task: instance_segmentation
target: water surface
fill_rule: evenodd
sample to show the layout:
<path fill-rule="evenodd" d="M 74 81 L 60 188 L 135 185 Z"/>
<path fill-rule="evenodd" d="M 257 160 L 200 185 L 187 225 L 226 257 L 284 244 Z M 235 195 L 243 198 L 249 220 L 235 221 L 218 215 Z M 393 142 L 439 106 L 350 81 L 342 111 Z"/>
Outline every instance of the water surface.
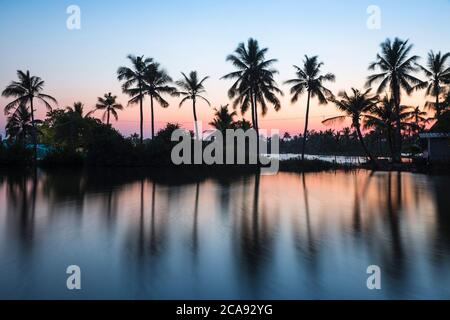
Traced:
<path fill-rule="evenodd" d="M 243 176 L 235 178 L 210 178 L 197 181 L 191 177 L 182 183 L 179 176 L 160 178 L 118 170 L 87 172 L 65 171 L 16 174 L 0 173 L 0 298 L 39 299 L 100 299 L 332 299 L 355 298 L 373 299 L 450 298 L 450 178 L 407 173 L 372 173 L 366 171 L 295 174 L 281 173 L 275 176 Z M 66 267 L 77 264 L 82 269 L 82 291 L 69 291 L 66 287 Z M 368 290 L 366 284 L 368 265 L 379 265 L 382 273 L 382 290 Z"/>

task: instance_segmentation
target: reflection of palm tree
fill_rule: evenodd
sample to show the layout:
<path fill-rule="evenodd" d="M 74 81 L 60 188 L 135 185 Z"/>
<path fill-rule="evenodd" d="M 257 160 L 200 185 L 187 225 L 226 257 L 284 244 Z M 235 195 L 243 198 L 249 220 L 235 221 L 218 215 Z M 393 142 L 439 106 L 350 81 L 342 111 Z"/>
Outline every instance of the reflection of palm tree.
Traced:
<path fill-rule="evenodd" d="M 138 255 L 141 257 L 145 256 L 144 255 L 145 241 L 145 219 L 144 198 L 144 179 L 141 179 L 140 184 L 140 216 L 139 227 L 138 248 Z"/>
<path fill-rule="evenodd" d="M 314 243 L 314 239 L 311 226 L 310 217 L 310 211 L 308 195 L 305 173 L 302 173 L 302 180 L 304 199 L 305 208 L 306 220 L 307 234 L 308 242 L 308 246 L 310 255 L 313 255 L 316 251 L 316 249 Z"/>
<path fill-rule="evenodd" d="M 37 134 L 34 113 L 34 104 L 35 100 L 42 102 L 48 110 L 52 110 L 49 101 L 57 105 L 56 99 L 49 95 L 42 93 L 44 86 L 44 81 L 39 77 L 35 76 L 31 76 L 29 71 L 25 72 L 18 70 L 17 75 L 20 81 L 14 81 L 9 84 L 2 93 L 2 96 L 7 97 L 13 97 L 16 99 L 6 105 L 4 110 L 6 115 L 21 105 L 30 105 L 31 119 L 33 130 L 34 159 L 37 160 Z"/>
<path fill-rule="evenodd" d="M 200 81 L 196 71 L 191 71 L 187 77 L 183 72 L 182 74 L 183 78 L 175 83 L 180 87 L 181 91 L 178 93 L 184 97 L 179 104 L 180 108 L 184 102 L 188 100 L 192 100 L 192 103 L 194 120 L 196 139 L 200 138 L 198 130 L 197 118 L 196 109 L 196 102 L 198 98 L 204 101 L 210 106 L 210 102 L 204 97 L 202 95 L 205 91 L 203 83 L 209 78 L 208 76 L 204 77 Z"/>
<path fill-rule="evenodd" d="M 155 208 L 156 184 L 153 180 L 152 187 L 152 195 L 151 214 L 151 232 L 150 247 L 151 253 L 155 253 L 158 251 L 157 248 L 157 241 L 155 223 Z"/>
<path fill-rule="evenodd" d="M 395 261 L 392 266 L 395 270 L 394 272 L 398 275 L 402 275 L 404 256 L 402 241 L 400 223 L 400 219 L 399 215 L 401 206 L 401 173 L 399 172 L 397 176 L 397 184 L 396 188 L 397 200 L 395 204 L 393 203 L 392 194 L 392 173 L 390 171 L 388 175 L 387 202 L 387 212 L 388 216 L 389 228 L 391 233 L 392 241 L 392 250 L 393 248 L 392 256 Z"/>
<path fill-rule="evenodd" d="M 198 250 L 198 211 L 199 197 L 199 193 L 200 183 L 198 182 L 197 181 L 196 186 L 195 200 L 194 209 L 193 230 L 192 237 L 192 245 L 194 254 L 196 254 Z"/>
<path fill-rule="evenodd" d="M 8 177 L 8 199 L 12 200 L 7 202 L 7 204 L 14 206 L 6 211 L 12 213 L 12 217 L 15 221 L 15 225 L 17 222 L 17 232 L 18 242 L 23 245 L 25 251 L 29 251 L 34 243 L 35 214 L 38 184 L 37 177 L 37 170 L 33 168 L 31 180 L 28 174 L 21 174 L 17 175 L 13 174 Z M 31 191 L 29 188 L 29 183 L 31 181 Z"/>
<path fill-rule="evenodd" d="M 327 97 L 332 97 L 331 91 L 323 86 L 324 81 L 335 81 L 335 75 L 328 73 L 322 76 L 320 68 L 323 66 L 323 63 L 318 61 L 318 56 L 309 57 L 305 54 L 305 59 L 302 67 L 294 66 L 296 70 L 296 78 L 287 81 L 284 83 L 293 85 L 290 90 L 292 95 L 291 102 L 293 103 L 297 102 L 298 98 L 306 91 L 308 96 L 307 101 L 305 123 L 302 150 L 302 160 L 304 160 L 305 150 L 307 139 L 309 115 L 310 103 L 310 99 L 317 96 L 320 104 L 327 104 Z"/>
<path fill-rule="evenodd" d="M 360 203 L 360 199 L 358 191 L 359 191 L 358 186 L 358 182 L 357 175 L 355 172 L 354 177 L 354 198 L 353 227 L 355 234 L 360 234 L 361 230 L 361 216 Z"/>

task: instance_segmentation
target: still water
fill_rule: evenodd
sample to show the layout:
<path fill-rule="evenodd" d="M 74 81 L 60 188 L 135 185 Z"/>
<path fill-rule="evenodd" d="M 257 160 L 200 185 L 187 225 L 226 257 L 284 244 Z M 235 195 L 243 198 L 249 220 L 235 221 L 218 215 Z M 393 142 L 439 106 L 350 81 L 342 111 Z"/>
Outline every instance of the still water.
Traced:
<path fill-rule="evenodd" d="M 281 173 L 275 176 L 242 176 L 235 178 L 207 178 L 196 181 L 193 177 L 183 180 L 180 176 L 159 178 L 118 170 L 112 171 L 78 172 L 65 171 L 22 174 L 0 173 L 0 298 L 81 299 L 333 299 L 351 298 L 370 299 L 450 298 L 450 177 L 403 173 L 372 173 L 365 171 L 295 174 Z M 66 267 L 77 264 L 81 269 L 81 291 L 69 291 L 66 287 Z M 370 264 L 381 267 L 381 290 L 368 290 L 366 269 Z"/>

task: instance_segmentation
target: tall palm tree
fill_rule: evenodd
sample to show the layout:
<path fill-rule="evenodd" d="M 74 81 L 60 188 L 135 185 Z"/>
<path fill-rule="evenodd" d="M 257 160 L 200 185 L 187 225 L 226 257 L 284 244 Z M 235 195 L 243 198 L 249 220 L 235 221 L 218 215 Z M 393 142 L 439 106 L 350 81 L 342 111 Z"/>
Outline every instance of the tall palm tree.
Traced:
<path fill-rule="evenodd" d="M 198 129 L 196 109 L 196 102 L 198 98 L 204 101 L 210 106 L 210 102 L 206 98 L 201 95 L 206 92 L 203 83 L 210 77 L 206 76 L 200 80 L 196 71 L 191 71 L 188 76 L 182 72 L 183 79 L 176 82 L 176 83 L 180 88 L 179 94 L 184 97 L 179 104 L 180 108 L 186 100 L 192 100 L 193 113 L 194 119 L 195 131 L 196 139 L 199 139 L 199 134 Z"/>
<path fill-rule="evenodd" d="M 120 104 L 116 102 L 117 98 L 117 96 L 110 94 L 112 93 L 110 93 L 104 94 L 104 97 L 98 97 L 98 101 L 96 105 L 96 110 L 104 110 L 104 112 L 102 118 L 104 122 L 106 117 L 106 123 L 109 127 L 110 123 L 110 115 L 111 113 L 117 122 L 118 118 L 118 115 L 117 110 L 123 110 L 123 106 Z"/>
<path fill-rule="evenodd" d="M 222 132 L 222 134 L 225 134 L 226 130 L 229 129 L 234 129 L 236 128 L 236 124 L 234 120 L 234 118 L 238 114 L 234 111 L 230 113 L 228 109 L 228 105 L 225 105 L 215 109 L 215 116 L 212 122 L 208 123 L 216 129 Z"/>
<path fill-rule="evenodd" d="M 162 96 L 164 94 L 168 94 L 172 96 L 178 96 L 177 91 L 175 87 L 169 86 L 172 80 L 165 70 L 161 69 L 159 63 L 153 62 L 155 63 L 150 64 L 145 74 L 144 79 L 144 89 L 143 94 L 150 96 L 151 108 L 151 136 L 153 140 L 155 133 L 154 126 L 154 99 L 164 108 L 168 108 L 169 104 Z M 140 98 L 137 95 L 136 98 Z"/>
<path fill-rule="evenodd" d="M 143 101 L 144 95 L 143 95 L 145 83 L 145 75 L 149 66 L 153 62 L 153 58 L 145 58 L 144 56 L 140 56 L 128 55 L 127 58 L 131 63 L 133 67 L 119 67 L 117 71 L 119 81 L 125 81 L 122 85 L 122 91 L 132 97 L 128 104 L 133 104 L 139 101 L 140 111 L 140 143 L 143 144 Z M 137 99 L 133 99 L 136 95 L 136 91 L 139 96 Z"/>
<path fill-rule="evenodd" d="M 426 67 L 419 65 L 418 66 L 425 75 L 429 79 L 418 87 L 420 88 L 426 86 L 426 96 L 435 96 L 435 102 L 427 102 L 425 107 L 431 108 L 435 110 L 435 118 L 437 119 L 440 117 L 442 109 L 439 100 L 440 95 L 444 94 L 445 85 L 450 82 L 450 67 L 446 63 L 450 56 L 450 52 L 442 55 L 441 52 L 435 53 L 431 50 L 428 54 Z"/>
<path fill-rule="evenodd" d="M 45 83 L 39 76 L 31 76 L 30 71 L 24 72 L 18 69 L 17 73 L 18 81 L 14 81 L 9 84 L 2 93 L 2 96 L 9 98 L 9 97 L 13 97 L 16 99 L 6 105 L 4 111 L 6 115 L 21 105 L 30 106 L 31 120 L 33 128 L 32 132 L 34 151 L 34 160 L 37 161 L 37 134 L 34 113 L 34 104 L 35 100 L 42 102 L 48 110 L 52 109 L 50 102 L 56 104 L 58 103 L 55 98 L 49 95 L 42 93 Z"/>
<path fill-rule="evenodd" d="M 231 87 L 228 92 L 230 99 L 234 99 L 233 107 L 240 105 L 242 114 L 244 114 L 250 106 L 252 115 L 252 123 L 258 137 L 257 144 L 257 153 L 259 156 L 259 134 L 258 111 L 258 104 L 260 105 L 263 117 L 267 112 L 267 103 L 273 105 L 276 112 L 280 110 L 281 104 L 276 94 L 283 95 L 282 91 L 278 88 L 273 76 L 279 72 L 271 67 L 278 60 L 274 59 L 267 60 L 264 58 L 269 48 L 260 48 L 257 40 L 250 38 L 246 43 L 240 43 L 234 53 L 228 56 L 226 60 L 232 63 L 237 70 L 226 75 L 221 79 L 234 79 L 236 80 Z"/>
<path fill-rule="evenodd" d="M 409 44 L 408 40 L 404 41 L 396 37 L 393 42 L 388 38 L 381 45 L 381 54 L 377 54 L 376 60 L 369 65 L 369 70 L 374 70 L 379 69 L 380 72 L 370 75 L 367 80 L 366 86 L 370 87 L 375 83 L 380 82 L 376 93 L 380 94 L 384 92 L 387 87 L 390 89 L 391 98 L 394 103 L 395 121 L 396 125 L 395 130 L 395 153 L 394 160 L 399 163 L 401 159 L 401 152 L 402 144 L 400 110 L 402 88 L 408 95 L 416 88 L 423 87 L 423 82 L 419 79 L 413 76 L 412 73 L 418 70 L 417 63 L 419 56 L 415 55 L 409 56 L 413 45 Z"/>
<path fill-rule="evenodd" d="M 354 88 L 351 88 L 352 94 L 350 97 L 345 91 L 339 93 L 338 96 L 342 99 L 331 98 L 330 101 L 334 103 L 338 109 L 344 113 L 345 115 L 329 118 L 323 121 L 324 124 L 332 123 L 336 121 L 342 121 L 349 117 L 352 121 L 352 127 L 357 131 L 358 138 L 365 153 L 369 158 L 372 164 L 376 165 L 376 160 L 368 149 L 364 141 L 361 131 L 361 121 L 364 117 L 366 113 L 370 111 L 378 102 L 378 96 L 371 96 L 370 93 L 371 89 L 367 89 L 366 91 L 362 92 Z"/>
<path fill-rule="evenodd" d="M 324 63 L 318 61 L 318 56 L 308 57 L 306 54 L 302 67 L 294 66 L 296 70 L 296 78 L 286 81 L 285 84 L 291 84 L 292 86 L 290 92 L 292 96 L 291 101 L 293 103 L 297 102 L 299 96 L 306 92 L 307 92 L 307 102 L 305 122 L 302 150 L 302 160 L 304 160 L 305 150 L 307 139 L 308 125 L 309 119 L 310 99 L 316 97 L 318 98 L 320 104 L 327 104 L 327 98 L 334 97 L 330 90 L 324 87 L 323 83 L 326 81 L 334 82 L 335 78 L 334 74 L 330 73 L 322 75 L 320 70 Z"/>
<path fill-rule="evenodd" d="M 29 134 L 33 132 L 33 122 L 31 119 L 31 115 L 27 108 L 25 104 L 20 104 L 15 111 L 11 113 L 7 120 L 7 123 L 5 128 L 7 137 L 16 141 L 18 141 L 24 145 Z"/>

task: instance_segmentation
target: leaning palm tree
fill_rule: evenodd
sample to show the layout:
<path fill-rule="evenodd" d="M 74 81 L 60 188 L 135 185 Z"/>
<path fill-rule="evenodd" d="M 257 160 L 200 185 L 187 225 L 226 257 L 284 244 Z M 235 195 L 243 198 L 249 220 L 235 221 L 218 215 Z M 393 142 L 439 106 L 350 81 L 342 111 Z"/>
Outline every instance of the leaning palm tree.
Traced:
<path fill-rule="evenodd" d="M 252 121 L 253 127 L 256 131 L 258 138 L 259 136 L 258 109 L 260 104 L 263 117 L 268 111 L 267 103 L 272 104 L 277 112 L 281 109 L 281 103 L 275 94 L 283 94 L 277 85 L 273 77 L 277 72 L 272 66 L 278 60 L 274 59 L 267 60 L 264 58 L 269 48 L 260 48 L 257 40 L 250 38 L 247 43 L 240 43 L 234 53 L 228 56 L 226 60 L 232 63 L 237 70 L 226 75 L 221 79 L 234 79 L 236 80 L 231 87 L 228 92 L 230 99 L 234 99 L 233 107 L 240 105 L 242 115 L 251 107 Z M 257 144 L 257 154 L 259 154 L 259 138 Z"/>
<path fill-rule="evenodd" d="M 23 144 L 25 144 L 27 138 L 33 131 L 33 122 L 31 119 L 31 115 L 27 108 L 24 104 L 20 104 L 15 111 L 8 117 L 6 127 L 5 127 L 7 138 Z"/>
<path fill-rule="evenodd" d="M 154 137 L 154 100 L 160 104 L 162 108 L 167 108 L 170 104 L 161 96 L 164 94 L 168 94 L 172 96 L 178 96 L 176 88 L 169 85 L 172 81 L 171 77 L 170 77 L 165 70 L 161 69 L 159 63 L 153 62 L 155 63 L 150 64 L 144 76 L 144 89 L 143 94 L 149 95 L 151 104 L 151 134 L 152 140 Z M 138 94 L 135 98 L 139 99 Z"/>
<path fill-rule="evenodd" d="M 436 54 L 432 51 L 428 52 L 428 57 L 426 67 L 419 65 L 418 66 L 424 73 L 428 80 L 423 84 L 419 85 L 419 87 L 426 86 L 426 95 L 435 97 L 435 102 L 427 102 L 425 106 L 428 108 L 435 110 L 435 119 L 441 118 L 440 117 L 442 110 L 440 103 L 439 98 L 444 92 L 446 83 L 447 85 L 450 81 L 450 67 L 446 63 L 450 56 L 450 52 L 442 55 L 440 51 Z"/>
<path fill-rule="evenodd" d="M 117 71 L 119 81 L 125 81 L 122 85 L 122 91 L 132 97 L 128 104 L 133 104 L 139 101 L 140 111 L 140 143 L 144 142 L 143 141 L 143 102 L 144 94 L 143 96 L 145 81 L 145 74 L 147 70 L 149 65 L 153 62 L 153 58 L 145 58 L 144 56 L 140 56 L 128 55 L 127 57 L 130 61 L 133 67 L 119 67 Z M 139 97 L 136 99 L 133 98 L 136 96 L 136 92 L 138 93 Z"/>
<path fill-rule="evenodd" d="M 36 162 L 37 156 L 37 134 L 34 113 L 34 104 L 35 100 L 42 102 L 48 110 L 52 109 L 49 102 L 57 104 L 56 99 L 49 95 L 42 93 L 44 86 L 44 81 L 39 77 L 35 76 L 31 76 L 29 71 L 24 72 L 19 70 L 17 70 L 18 81 L 12 81 L 5 89 L 1 95 L 8 98 L 13 97 L 16 99 L 6 105 L 4 111 L 6 115 L 12 113 L 10 112 L 22 105 L 30 107 L 31 120 L 33 128 L 32 132 L 34 151 L 34 159 Z"/>
<path fill-rule="evenodd" d="M 104 95 L 104 97 L 98 97 L 98 101 L 95 107 L 96 109 L 94 110 L 104 110 L 104 112 L 102 118 L 104 122 L 106 118 L 106 123 L 108 127 L 110 124 L 110 115 L 112 114 L 116 121 L 118 120 L 118 115 L 117 110 L 123 110 L 123 106 L 120 104 L 116 102 L 117 98 L 118 97 L 114 95 L 114 96 L 110 93 Z"/>
<path fill-rule="evenodd" d="M 352 122 L 352 127 L 357 131 L 358 138 L 365 153 L 369 158 L 372 164 L 376 165 L 376 160 L 368 149 L 364 141 L 361 131 L 361 121 L 364 117 L 365 113 L 369 112 L 378 102 L 378 96 L 371 96 L 370 93 L 371 89 L 367 89 L 366 91 L 362 92 L 354 88 L 351 88 L 352 94 L 350 97 L 345 91 L 339 93 L 338 96 L 342 99 L 332 98 L 329 100 L 334 103 L 338 109 L 344 113 L 345 115 L 338 116 L 326 119 L 321 123 L 327 124 L 345 120 L 345 119 L 350 118 Z"/>
<path fill-rule="evenodd" d="M 302 160 L 304 160 L 305 150 L 307 138 L 310 103 L 310 99 L 316 97 L 318 98 L 320 104 L 327 104 L 327 98 L 332 98 L 333 96 L 330 90 L 323 86 L 324 81 L 329 81 L 333 82 L 335 80 L 335 76 L 331 73 L 329 73 L 322 75 L 320 70 L 324 63 L 318 61 L 318 56 L 308 57 L 306 54 L 304 59 L 302 68 L 294 65 L 297 77 L 291 80 L 285 81 L 285 84 L 292 84 L 290 91 L 292 95 L 291 102 L 294 103 L 298 101 L 300 95 L 307 92 L 307 101 L 305 123 L 303 138 L 302 153 Z"/>
<path fill-rule="evenodd" d="M 369 70 L 379 69 L 381 72 L 369 75 L 366 86 L 371 87 L 374 83 L 379 82 L 377 93 L 382 94 L 388 86 L 390 90 L 391 97 L 394 103 L 395 121 L 396 125 L 395 130 L 395 153 L 394 160 L 398 163 L 401 159 L 401 152 L 402 144 L 400 110 L 401 100 L 401 94 L 402 88 L 408 95 L 415 89 L 423 87 L 424 83 L 420 80 L 412 75 L 412 72 L 418 71 L 417 62 L 419 58 L 417 55 L 409 56 L 411 50 L 413 46 L 406 41 L 396 38 L 392 42 L 389 38 L 381 44 L 381 54 L 377 54 L 376 60 L 369 65 Z"/>
<path fill-rule="evenodd" d="M 196 109 L 196 102 L 198 98 L 204 101 L 210 106 L 210 102 L 206 98 L 201 95 L 206 92 L 203 84 L 209 77 L 207 76 L 199 80 L 199 78 L 196 71 L 191 71 L 187 77 L 182 71 L 183 78 L 175 83 L 181 88 L 178 94 L 185 97 L 181 101 L 179 105 L 180 107 L 188 100 L 192 100 L 193 114 L 194 118 L 195 132 L 195 138 L 199 140 L 199 134 L 198 129 Z"/>

